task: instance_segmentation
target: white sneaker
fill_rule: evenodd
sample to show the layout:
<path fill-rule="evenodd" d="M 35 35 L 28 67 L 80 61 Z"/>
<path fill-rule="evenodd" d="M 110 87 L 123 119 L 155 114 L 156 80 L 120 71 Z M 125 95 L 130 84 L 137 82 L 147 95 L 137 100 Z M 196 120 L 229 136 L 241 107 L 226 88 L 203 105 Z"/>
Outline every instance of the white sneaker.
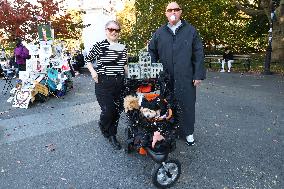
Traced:
<path fill-rule="evenodd" d="M 219 72 L 225 72 L 225 70 L 223 69 Z"/>
<path fill-rule="evenodd" d="M 193 135 L 188 135 L 186 138 L 186 144 L 189 146 L 193 146 L 195 143 L 195 139 L 194 141 Z"/>
<path fill-rule="evenodd" d="M 232 71 L 228 70 L 228 74 L 229 73 Z"/>

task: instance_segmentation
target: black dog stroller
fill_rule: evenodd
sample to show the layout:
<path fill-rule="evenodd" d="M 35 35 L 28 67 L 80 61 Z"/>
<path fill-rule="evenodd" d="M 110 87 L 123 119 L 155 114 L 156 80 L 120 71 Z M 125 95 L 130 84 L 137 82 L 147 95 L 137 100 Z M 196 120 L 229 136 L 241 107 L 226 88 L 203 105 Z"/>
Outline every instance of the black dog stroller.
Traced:
<path fill-rule="evenodd" d="M 127 93 L 133 95 L 137 95 L 137 91 L 144 94 L 144 103 L 141 104 L 147 104 L 151 106 L 159 106 L 164 112 L 166 116 L 162 118 L 149 119 L 142 115 L 139 109 L 126 112 L 126 114 L 129 123 L 125 129 L 126 141 L 127 144 L 125 150 L 128 153 L 135 151 L 142 155 L 148 155 L 156 163 L 152 171 L 152 181 L 155 186 L 159 188 L 167 188 L 172 186 L 179 179 L 181 172 L 181 163 L 176 159 L 168 159 L 168 155 L 176 148 L 176 133 L 177 129 L 174 123 L 174 117 L 169 97 L 170 92 L 167 88 L 167 80 L 164 74 L 160 74 L 159 79 L 150 79 L 144 80 L 130 79 L 126 79 Z M 163 140 L 157 141 L 153 147 L 154 136 L 157 131 L 163 136 Z M 160 94 L 148 93 L 152 91 L 160 91 Z"/>

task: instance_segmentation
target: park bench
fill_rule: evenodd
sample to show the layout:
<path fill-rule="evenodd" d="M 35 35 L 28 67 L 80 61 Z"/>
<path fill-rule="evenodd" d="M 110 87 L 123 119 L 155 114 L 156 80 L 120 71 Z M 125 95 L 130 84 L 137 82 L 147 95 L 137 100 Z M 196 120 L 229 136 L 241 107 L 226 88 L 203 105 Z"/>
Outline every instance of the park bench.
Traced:
<path fill-rule="evenodd" d="M 249 55 L 233 55 L 234 62 L 232 63 L 232 67 L 235 64 L 243 64 L 244 67 L 246 71 L 249 71 L 250 69 L 251 60 L 251 56 Z M 205 55 L 205 63 L 207 63 L 209 64 L 209 68 L 212 68 L 212 64 L 220 64 L 221 66 L 221 60 L 223 59 L 223 55 Z"/>

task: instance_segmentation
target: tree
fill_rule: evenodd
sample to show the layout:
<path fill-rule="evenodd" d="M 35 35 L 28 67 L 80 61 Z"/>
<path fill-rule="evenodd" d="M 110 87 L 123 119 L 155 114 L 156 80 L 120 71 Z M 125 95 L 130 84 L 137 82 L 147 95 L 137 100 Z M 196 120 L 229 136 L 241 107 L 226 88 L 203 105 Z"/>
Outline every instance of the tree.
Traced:
<path fill-rule="evenodd" d="M 146 44 L 151 38 L 152 35 L 154 31 L 160 27 L 160 25 L 166 21 L 164 15 L 165 9 L 164 11 L 165 6 L 168 1 L 166 0 L 160 0 L 157 4 L 157 0 L 136 0 L 135 3 L 135 18 L 136 16 L 135 23 L 133 32 L 133 37 L 136 47 L 135 49 L 138 50 L 144 48 Z"/>
<path fill-rule="evenodd" d="M 117 17 L 120 24 L 122 25 L 121 38 L 124 41 L 126 41 L 129 48 L 130 53 L 132 53 L 132 51 L 130 50 L 136 49 L 136 42 L 135 37 L 136 39 L 135 33 L 136 27 L 136 17 L 135 0 L 131 0 L 126 2 L 123 10 L 117 13 Z"/>
<path fill-rule="evenodd" d="M 205 49 L 208 53 L 216 53 L 215 51 L 222 47 L 229 46 L 233 51 L 237 53 L 241 53 L 251 51 L 257 51 L 260 49 L 253 49 L 255 41 L 247 33 L 246 27 L 250 19 L 242 15 L 238 14 L 238 10 L 233 6 L 226 0 L 212 0 L 208 2 L 200 1 L 196 1 L 185 4 L 183 11 L 184 16 L 183 17 L 196 27 L 202 37 Z"/>
<path fill-rule="evenodd" d="M 83 25 L 82 14 L 84 14 L 86 13 L 78 10 L 70 10 L 70 11 L 65 14 L 65 15 L 54 18 L 51 23 L 54 30 L 56 40 L 57 39 L 77 39 L 81 38 L 82 34 L 82 29 L 87 26 Z"/>
<path fill-rule="evenodd" d="M 236 1 L 238 0 L 234 0 L 233 2 L 235 6 L 246 14 L 252 16 L 266 16 L 268 21 L 273 22 L 273 30 L 272 34 L 273 38 L 272 47 L 272 61 L 277 62 L 284 62 L 284 8 L 284 0 L 255 0 L 250 3 L 249 1 L 242 0 Z M 275 9 L 276 17 L 276 19 L 271 19 L 271 13 L 272 9 Z"/>
<path fill-rule="evenodd" d="M 23 38 L 29 42 L 30 41 L 37 39 L 37 26 L 41 24 L 51 24 L 51 25 L 55 32 L 55 37 L 70 38 L 79 39 L 81 30 L 84 27 L 82 23 L 82 19 L 75 19 L 76 14 L 80 15 L 84 13 L 79 11 L 75 13 L 66 13 L 62 4 L 64 0 L 59 1 L 51 0 L 38 0 L 38 5 L 33 5 L 25 0 L 14 0 L 13 2 L 6 0 L 0 0 L 0 34 L 3 38 L 7 38 L 7 41 L 11 42 L 17 37 Z"/>
<path fill-rule="evenodd" d="M 35 20 L 33 18 L 33 14 L 32 10 L 36 8 L 31 3 L 27 2 L 24 0 L 15 0 L 12 4 L 11 2 L 6 0 L 2 0 L 0 3 L 0 24 L 1 36 L 4 37 L 8 38 L 8 41 L 11 41 L 15 39 L 15 37 L 19 36 L 23 36 L 26 34 L 30 33 L 31 28 L 30 27 L 30 23 Z"/>
<path fill-rule="evenodd" d="M 184 0 L 180 0 L 177 2 L 181 5 L 183 10 L 182 17 L 196 27 L 202 37 L 205 49 L 208 53 L 218 50 L 217 47 L 221 47 L 228 46 L 237 53 L 243 53 L 264 51 L 266 38 L 262 35 L 267 32 L 263 28 L 268 29 L 267 20 L 257 17 L 250 17 L 239 11 L 231 1 L 227 0 L 212 0 L 208 1 L 194 0 L 190 1 Z M 131 9 L 130 10 L 132 15 L 135 15 L 135 20 L 131 26 L 132 29 L 127 32 L 122 32 L 123 39 L 130 40 L 126 42 L 132 45 L 136 49 L 140 49 L 144 47 L 146 42 L 150 39 L 154 31 L 159 27 L 167 22 L 165 15 L 165 8 L 168 3 L 168 0 L 160 0 L 157 4 L 157 0 L 136 0 Z M 118 15 L 120 20 L 127 20 L 127 15 L 125 11 L 124 13 Z"/>

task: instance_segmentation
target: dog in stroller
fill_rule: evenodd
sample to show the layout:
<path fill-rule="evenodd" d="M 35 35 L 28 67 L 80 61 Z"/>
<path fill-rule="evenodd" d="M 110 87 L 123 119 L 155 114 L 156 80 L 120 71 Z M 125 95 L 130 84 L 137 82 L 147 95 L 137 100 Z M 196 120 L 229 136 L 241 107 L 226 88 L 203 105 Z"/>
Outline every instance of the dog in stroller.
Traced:
<path fill-rule="evenodd" d="M 181 165 L 179 161 L 175 159 L 168 160 L 168 154 L 175 149 L 176 145 L 175 141 L 177 128 L 174 122 L 174 117 L 172 108 L 170 102 L 171 102 L 170 93 L 167 89 L 167 83 L 164 77 L 167 76 L 163 73 L 161 73 L 158 82 L 155 80 L 150 80 L 141 82 L 137 82 L 137 80 L 128 80 L 128 87 L 132 89 L 124 99 L 124 109 L 129 123 L 125 129 L 125 133 L 127 138 L 126 142 L 127 144 L 125 150 L 128 153 L 135 151 L 142 155 L 148 155 L 156 163 L 152 171 L 152 180 L 154 185 L 159 188 L 164 188 L 171 187 L 179 179 L 181 172 Z M 160 94 L 149 92 L 157 90 L 159 88 Z"/>

